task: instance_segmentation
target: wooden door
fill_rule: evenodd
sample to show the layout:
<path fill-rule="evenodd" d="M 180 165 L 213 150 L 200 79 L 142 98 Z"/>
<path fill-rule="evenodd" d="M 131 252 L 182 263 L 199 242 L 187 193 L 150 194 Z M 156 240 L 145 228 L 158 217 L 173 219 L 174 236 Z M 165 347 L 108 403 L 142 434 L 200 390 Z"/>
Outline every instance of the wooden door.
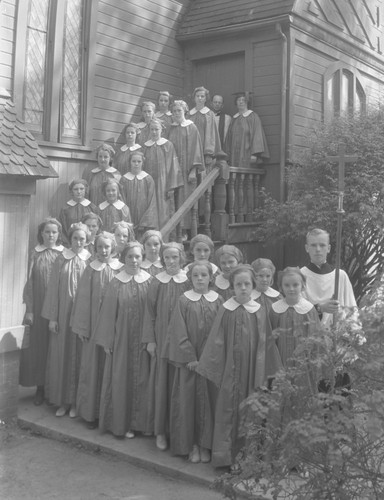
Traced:
<path fill-rule="evenodd" d="M 249 89 L 244 89 L 245 74 L 245 59 L 244 52 L 230 54 L 214 57 L 201 59 L 193 61 L 193 84 L 192 88 L 203 86 L 209 89 L 211 98 L 216 94 L 221 94 L 224 98 L 224 109 L 226 113 L 232 115 L 236 113 L 236 108 L 234 104 L 234 97 L 233 93 L 243 91 Z"/>

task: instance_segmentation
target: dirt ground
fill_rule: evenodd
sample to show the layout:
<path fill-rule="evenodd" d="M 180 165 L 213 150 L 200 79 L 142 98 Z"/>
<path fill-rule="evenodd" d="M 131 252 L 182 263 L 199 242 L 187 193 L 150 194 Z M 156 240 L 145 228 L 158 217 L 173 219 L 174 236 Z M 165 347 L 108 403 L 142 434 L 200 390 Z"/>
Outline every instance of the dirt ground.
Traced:
<path fill-rule="evenodd" d="M 130 500 L 218 500 L 224 498 L 219 494 L 202 486 L 171 479 L 162 475 L 136 467 L 107 454 L 92 452 L 74 444 L 58 442 L 21 430 L 14 425 L 8 426 L 0 425 L 0 500 L 43 499 L 95 500 L 99 499 Z"/>

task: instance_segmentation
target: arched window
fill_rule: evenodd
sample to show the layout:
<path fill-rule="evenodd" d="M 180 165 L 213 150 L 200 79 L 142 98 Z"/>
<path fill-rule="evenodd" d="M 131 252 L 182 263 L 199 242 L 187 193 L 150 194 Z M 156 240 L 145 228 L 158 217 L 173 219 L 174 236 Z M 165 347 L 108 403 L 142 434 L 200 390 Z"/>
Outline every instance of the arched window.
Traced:
<path fill-rule="evenodd" d="M 16 52 L 15 73 L 15 100 L 18 110 L 28 127 L 40 141 L 81 145 L 86 143 L 86 110 L 88 83 L 90 24 L 92 0 L 28 0 L 19 4 L 17 28 L 18 32 Z"/>
<path fill-rule="evenodd" d="M 324 76 L 324 120 L 328 121 L 335 117 L 351 115 L 357 113 L 364 113 L 366 109 L 366 95 L 362 84 L 359 78 L 359 72 L 354 68 L 346 65 L 341 62 L 337 62 L 328 68 Z"/>

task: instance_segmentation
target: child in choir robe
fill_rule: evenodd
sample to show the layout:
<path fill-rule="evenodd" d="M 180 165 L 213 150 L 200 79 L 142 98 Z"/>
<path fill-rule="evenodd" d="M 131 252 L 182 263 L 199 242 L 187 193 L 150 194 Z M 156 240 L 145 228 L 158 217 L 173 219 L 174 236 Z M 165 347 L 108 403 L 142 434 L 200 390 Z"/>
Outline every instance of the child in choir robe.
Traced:
<path fill-rule="evenodd" d="M 316 334 L 320 327 L 320 322 L 317 311 L 313 304 L 303 297 L 303 293 L 305 290 L 305 277 L 299 268 L 291 267 L 287 267 L 278 275 L 278 285 L 284 297 L 271 304 L 270 317 L 271 323 L 274 334 L 278 336 L 277 341 L 277 345 L 284 368 L 295 366 L 292 357 L 297 347 L 301 344 L 303 339 L 307 338 Z M 317 391 L 318 375 L 315 370 L 308 369 L 303 375 L 303 379 L 302 384 L 314 395 Z M 296 383 L 301 384 L 300 380 L 296 380 Z"/>
<path fill-rule="evenodd" d="M 161 121 L 157 119 L 153 119 L 150 123 L 150 136 L 149 140 L 145 142 L 143 148 L 145 159 L 145 166 L 146 170 L 154 180 L 156 188 L 157 209 L 159 220 L 159 228 L 163 227 L 168 220 L 170 219 L 174 212 L 174 194 L 175 190 L 183 185 L 183 181 L 179 164 L 173 144 L 161 135 L 163 127 Z"/>
<path fill-rule="evenodd" d="M 140 134 L 138 138 L 138 142 L 142 147 L 150 137 L 150 130 L 149 125 L 151 120 L 155 117 L 156 107 L 154 103 L 150 101 L 146 101 L 141 104 L 141 110 L 143 121 L 139 122 L 137 125 L 140 131 Z"/>
<path fill-rule="evenodd" d="M 197 184 L 197 175 L 205 170 L 203 146 L 201 140 L 200 135 L 196 126 L 192 121 L 185 118 L 185 113 L 189 110 L 187 105 L 183 100 L 178 100 L 173 103 L 172 107 L 173 121 L 170 127 L 168 138 L 173 144 L 179 161 L 183 182 L 183 186 L 177 190 L 176 197 L 176 209 L 178 209 L 193 192 Z M 190 211 L 184 217 L 182 223 L 183 228 L 186 232 L 191 229 L 192 222 Z"/>
<path fill-rule="evenodd" d="M 250 265 L 241 264 L 232 271 L 230 277 L 230 282 L 235 295 L 226 301 L 220 309 L 217 315 L 196 369 L 197 373 L 211 380 L 218 388 L 212 446 L 212 462 L 215 467 L 224 466 L 230 466 L 234 464 L 235 458 L 243 443 L 238 434 L 239 414 L 239 406 L 242 401 L 259 388 L 267 386 L 268 380 L 273 377 L 281 366 L 281 360 L 271 333 L 270 324 L 260 304 L 251 299 L 251 293 L 256 284 L 255 273 Z"/>
<path fill-rule="evenodd" d="M 253 290 L 251 295 L 252 299 L 260 303 L 265 309 L 268 315 L 273 303 L 282 298 L 281 293 L 271 287 L 273 283 L 276 268 L 270 259 L 259 258 L 253 261 L 251 265 L 255 272 L 256 278 L 256 288 Z"/>
<path fill-rule="evenodd" d="M 233 296 L 233 290 L 230 285 L 229 278 L 231 271 L 238 265 L 243 263 L 243 254 L 235 245 L 224 245 L 215 252 L 215 259 L 218 264 L 222 274 L 217 274 L 214 280 L 213 289 L 221 295 L 226 300 Z"/>
<path fill-rule="evenodd" d="M 87 226 L 81 223 L 71 225 L 68 236 L 71 243 L 71 249 L 64 249 L 61 255 L 55 261 L 49 282 L 42 312 L 42 316 L 49 320 L 50 337 L 47 363 L 45 391 L 47 400 L 52 404 L 59 407 L 56 413 L 56 417 L 63 417 L 70 408 L 69 417 L 76 418 L 76 393 L 78 384 L 81 350 L 81 342 L 70 326 L 72 312 L 79 281 L 86 267 L 91 256 L 85 247 L 89 233 Z"/>
<path fill-rule="evenodd" d="M 141 241 L 144 247 L 145 257 L 140 267 L 150 273 L 153 277 L 164 270 L 164 266 L 161 260 L 160 255 L 161 250 L 163 243 L 162 236 L 160 232 L 155 230 L 149 230 L 144 233 Z"/>
<path fill-rule="evenodd" d="M 141 340 L 145 305 L 149 286 L 153 277 L 140 267 L 143 258 L 144 250 L 139 242 L 132 241 L 128 243 L 124 270 L 116 274 L 108 286 L 101 307 L 94 335 L 97 343 L 103 347 L 107 355 L 105 363 L 101 395 L 99 422 L 100 431 L 110 431 L 117 437 L 135 438 L 135 431 L 146 432 L 145 426 L 147 421 L 147 399 L 150 362 L 150 356 L 142 346 Z"/>
<path fill-rule="evenodd" d="M 165 450 L 167 446 L 167 435 L 169 431 L 169 409 L 174 369 L 161 356 L 167 333 L 172 312 L 176 305 L 180 295 L 190 287 L 186 272 L 180 268 L 185 263 L 185 256 L 183 247 L 180 243 L 171 242 L 163 245 L 161 252 L 161 258 L 166 270 L 156 275 L 151 284 L 149 289 L 145 314 L 142 340 L 147 346 L 147 350 L 151 356 L 151 373 L 148 397 L 149 416 L 148 429 L 156 434 L 156 445 L 161 450 Z"/>
<path fill-rule="evenodd" d="M 88 189 L 88 184 L 86 180 L 82 179 L 74 179 L 69 186 L 69 190 L 71 194 L 71 199 L 66 203 L 66 207 L 62 209 L 59 216 L 59 220 L 62 226 L 63 241 L 67 246 L 71 245 L 69 238 L 69 231 L 72 224 L 80 222 L 86 214 L 97 212 L 97 207 L 88 199 L 86 197 Z"/>
<path fill-rule="evenodd" d="M 94 242 L 97 235 L 102 229 L 102 223 L 101 218 L 96 213 L 90 212 L 82 218 L 81 222 L 87 226 L 90 234 L 89 241 L 86 248 L 91 254 L 92 258 L 94 258 L 96 253 Z"/>
<path fill-rule="evenodd" d="M 218 311 L 224 300 L 217 292 L 208 289 L 214 278 L 211 263 L 198 261 L 191 264 L 188 274 L 193 288 L 187 291 L 180 297 L 169 325 L 166 345 L 163 351 L 163 356 L 176 366 L 171 398 L 170 415 L 170 442 L 172 454 L 181 455 L 188 455 L 191 463 L 210 462 L 213 430 L 214 400 L 210 395 L 209 381 L 194 371 L 197 366 L 208 336 Z"/>
<path fill-rule="evenodd" d="M 76 407 L 78 415 L 86 421 L 87 428 L 92 429 L 96 428 L 99 415 L 100 396 L 105 360 L 104 350 L 96 344 L 94 334 L 98 316 L 106 289 L 113 277 L 123 268 L 124 264 L 112 256 L 116 245 L 113 235 L 102 231 L 95 239 L 96 257 L 86 268 L 80 280 L 75 303 L 72 324 L 72 331 L 77 334 L 82 342 L 82 349 Z"/>
<path fill-rule="evenodd" d="M 93 204 L 98 205 L 106 199 L 101 189 L 103 184 L 106 180 L 114 178 L 119 182 L 121 176 L 117 169 L 111 165 L 115 153 L 113 147 L 103 142 L 96 150 L 96 155 L 98 166 L 94 168 L 86 170 L 83 175 L 89 186 L 89 198 Z"/>
<path fill-rule="evenodd" d="M 171 124 L 173 120 L 172 117 L 172 113 L 169 108 L 172 103 L 172 98 L 171 94 L 167 91 L 159 91 L 157 105 L 158 110 L 155 114 L 155 118 L 159 119 L 164 124 L 163 135 L 167 138 L 169 130 Z"/>
<path fill-rule="evenodd" d="M 131 122 L 125 126 L 121 135 L 124 137 L 125 143 L 118 150 L 114 158 L 113 163 L 114 167 L 117 168 L 121 175 L 123 175 L 129 171 L 130 161 L 130 157 L 132 153 L 136 151 L 141 150 L 141 145 L 137 143 L 137 138 L 140 133 L 139 129 L 136 123 Z"/>
<path fill-rule="evenodd" d="M 30 325 L 29 347 L 21 350 L 19 380 L 20 385 L 27 387 L 37 386 L 34 402 L 35 405 L 41 405 L 44 400 L 44 394 L 45 376 L 49 337 L 48 321 L 41 314 L 49 280 L 54 262 L 65 248 L 60 244 L 61 236 L 61 225 L 56 219 L 48 217 L 39 224 L 37 235 L 38 244 L 30 254 L 28 278 L 24 289 L 23 300 L 26 305 L 25 324 Z"/>
<path fill-rule="evenodd" d="M 141 151 L 132 153 L 131 158 L 130 171 L 125 174 L 120 180 L 123 198 L 130 208 L 132 220 L 136 236 L 140 238 L 145 231 L 149 229 L 159 229 L 155 184 L 153 179 L 147 172 L 143 170 L 144 160 L 144 155 Z"/>
<path fill-rule="evenodd" d="M 192 238 L 190 242 L 190 252 L 193 258 L 193 261 L 207 262 L 213 256 L 214 250 L 214 245 L 212 240 L 207 235 L 203 234 L 198 234 Z M 212 267 L 214 276 L 219 272 L 219 268 L 214 263 L 210 262 Z M 186 266 L 185 270 L 188 271 L 191 263 Z"/>
<path fill-rule="evenodd" d="M 101 190 L 106 199 L 105 201 L 101 203 L 98 207 L 101 220 L 102 220 L 103 230 L 108 232 L 112 232 L 115 223 L 122 221 L 131 222 L 130 208 L 120 199 L 120 187 L 118 182 L 114 179 L 109 179 L 103 183 Z"/>
<path fill-rule="evenodd" d="M 114 256 L 115 256 L 124 263 L 125 261 L 125 251 L 129 242 L 136 241 L 135 234 L 133 228 L 133 224 L 125 221 L 121 221 L 114 224 L 113 229 L 113 234 L 115 239 L 116 245 Z"/>
<path fill-rule="evenodd" d="M 189 111 L 188 118 L 194 122 L 199 132 L 203 148 L 205 165 L 206 169 L 209 169 L 213 159 L 217 153 L 221 151 L 221 144 L 217 125 L 214 112 L 206 106 L 206 102 L 210 100 L 209 91 L 203 85 L 194 89 L 192 96 L 195 103 L 195 107 Z"/>

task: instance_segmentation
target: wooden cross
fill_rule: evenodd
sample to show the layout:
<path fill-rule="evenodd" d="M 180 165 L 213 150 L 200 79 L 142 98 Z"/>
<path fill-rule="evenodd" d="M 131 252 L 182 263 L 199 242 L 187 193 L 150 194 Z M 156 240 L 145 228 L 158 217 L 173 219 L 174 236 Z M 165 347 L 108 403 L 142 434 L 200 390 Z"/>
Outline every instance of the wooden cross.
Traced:
<path fill-rule="evenodd" d="M 339 143 L 338 156 L 328 156 L 327 159 L 330 162 L 338 162 L 339 167 L 338 172 L 338 192 L 337 225 L 336 248 L 335 284 L 333 299 L 338 300 L 339 282 L 341 259 L 342 222 L 342 217 L 344 213 L 343 204 L 345 181 L 345 163 L 352 163 L 357 161 L 357 156 L 345 155 L 346 147 L 345 143 Z M 336 320 L 334 315 L 334 325 Z"/>

